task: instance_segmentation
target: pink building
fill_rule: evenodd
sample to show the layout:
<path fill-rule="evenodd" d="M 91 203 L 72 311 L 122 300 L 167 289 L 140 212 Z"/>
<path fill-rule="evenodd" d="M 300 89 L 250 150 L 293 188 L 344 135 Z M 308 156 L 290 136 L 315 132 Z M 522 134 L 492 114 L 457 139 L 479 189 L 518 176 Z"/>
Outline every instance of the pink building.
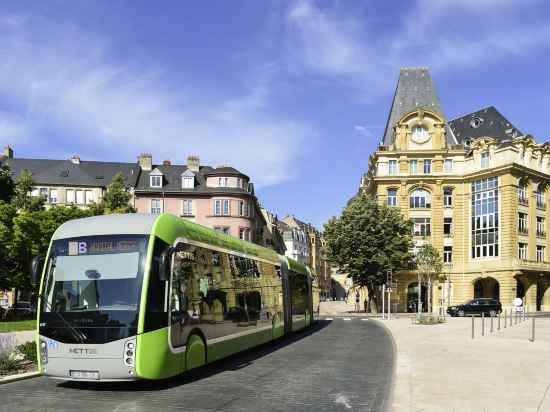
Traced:
<path fill-rule="evenodd" d="M 141 172 L 134 193 L 134 202 L 138 213 L 157 213 L 168 212 L 239 238 L 264 245 L 264 229 L 266 222 L 260 210 L 257 199 L 254 194 L 254 188 L 248 176 L 231 167 L 219 167 L 201 166 L 199 158 L 194 156 L 188 157 L 186 165 L 172 165 L 168 160 L 159 165 L 154 165 L 150 154 L 141 154 L 138 159 Z"/>

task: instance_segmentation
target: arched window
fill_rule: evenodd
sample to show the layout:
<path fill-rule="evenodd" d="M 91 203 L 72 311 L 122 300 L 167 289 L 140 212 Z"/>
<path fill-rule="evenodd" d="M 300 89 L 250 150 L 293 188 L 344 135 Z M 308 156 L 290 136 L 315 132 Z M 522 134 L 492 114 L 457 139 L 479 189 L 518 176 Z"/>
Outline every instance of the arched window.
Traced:
<path fill-rule="evenodd" d="M 540 183 L 537 187 L 536 196 L 536 201 L 537 207 L 542 209 L 545 208 L 545 187 L 544 183 Z"/>
<path fill-rule="evenodd" d="M 410 198 L 410 208 L 431 208 L 431 195 L 427 190 L 423 189 L 416 189 L 411 193 Z"/>
<path fill-rule="evenodd" d="M 519 181 L 518 188 L 518 197 L 519 203 L 523 204 L 527 204 L 527 183 L 524 178 Z"/>

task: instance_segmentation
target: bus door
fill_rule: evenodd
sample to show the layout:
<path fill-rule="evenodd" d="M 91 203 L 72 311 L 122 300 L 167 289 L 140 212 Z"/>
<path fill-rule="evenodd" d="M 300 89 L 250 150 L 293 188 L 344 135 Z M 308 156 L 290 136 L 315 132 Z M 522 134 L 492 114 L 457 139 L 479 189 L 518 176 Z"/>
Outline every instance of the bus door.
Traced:
<path fill-rule="evenodd" d="M 185 255 L 180 253 L 174 253 L 172 259 L 170 286 L 169 290 L 170 330 L 169 337 L 171 349 L 175 352 L 182 351 L 187 341 L 187 336 L 189 320 L 188 307 L 188 299 L 190 275 L 191 268 L 188 262 L 186 262 Z"/>
<path fill-rule="evenodd" d="M 283 298 L 284 320 L 284 328 L 285 334 L 292 332 L 292 312 L 290 292 L 289 273 L 286 261 L 281 261 L 281 274 L 282 286 Z"/>

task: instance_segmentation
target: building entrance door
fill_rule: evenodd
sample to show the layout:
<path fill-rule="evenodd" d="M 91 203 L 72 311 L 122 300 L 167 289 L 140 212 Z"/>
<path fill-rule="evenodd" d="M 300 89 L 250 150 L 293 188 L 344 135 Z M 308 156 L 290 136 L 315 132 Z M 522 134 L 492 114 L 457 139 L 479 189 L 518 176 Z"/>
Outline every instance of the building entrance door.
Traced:
<path fill-rule="evenodd" d="M 407 311 L 414 313 L 418 311 L 418 282 L 414 282 L 409 285 L 407 291 Z M 421 292 L 422 312 L 426 312 L 428 310 L 427 297 L 427 285 L 422 284 L 421 288 Z"/>

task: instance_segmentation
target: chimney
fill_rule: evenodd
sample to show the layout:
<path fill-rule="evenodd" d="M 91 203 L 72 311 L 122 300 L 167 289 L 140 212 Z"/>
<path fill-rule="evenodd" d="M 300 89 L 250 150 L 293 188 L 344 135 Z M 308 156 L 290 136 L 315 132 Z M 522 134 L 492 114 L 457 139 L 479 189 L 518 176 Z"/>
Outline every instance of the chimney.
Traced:
<path fill-rule="evenodd" d="M 152 155 L 147 153 L 143 153 L 138 156 L 138 163 L 142 170 L 147 171 L 151 171 L 152 169 Z"/>
<path fill-rule="evenodd" d="M 189 170 L 195 173 L 199 172 L 200 164 L 200 158 L 197 156 L 188 156 L 187 161 L 187 166 Z"/>
<path fill-rule="evenodd" d="M 169 166 L 171 165 L 171 161 L 169 160 L 163 160 L 162 165 L 165 166 Z"/>
<path fill-rule="evenodd" d="M 4 148 L 3 152 L 3 156 L 6 158 L 13 159 L 13 150 L 10 145 L 6 145 Z"/>
<path fill-rule="evenodd" d="M 70 159 L 70 161 L 74 164 L 80 164 L 80 157 L 77 155 L 73 155 Z"/>

